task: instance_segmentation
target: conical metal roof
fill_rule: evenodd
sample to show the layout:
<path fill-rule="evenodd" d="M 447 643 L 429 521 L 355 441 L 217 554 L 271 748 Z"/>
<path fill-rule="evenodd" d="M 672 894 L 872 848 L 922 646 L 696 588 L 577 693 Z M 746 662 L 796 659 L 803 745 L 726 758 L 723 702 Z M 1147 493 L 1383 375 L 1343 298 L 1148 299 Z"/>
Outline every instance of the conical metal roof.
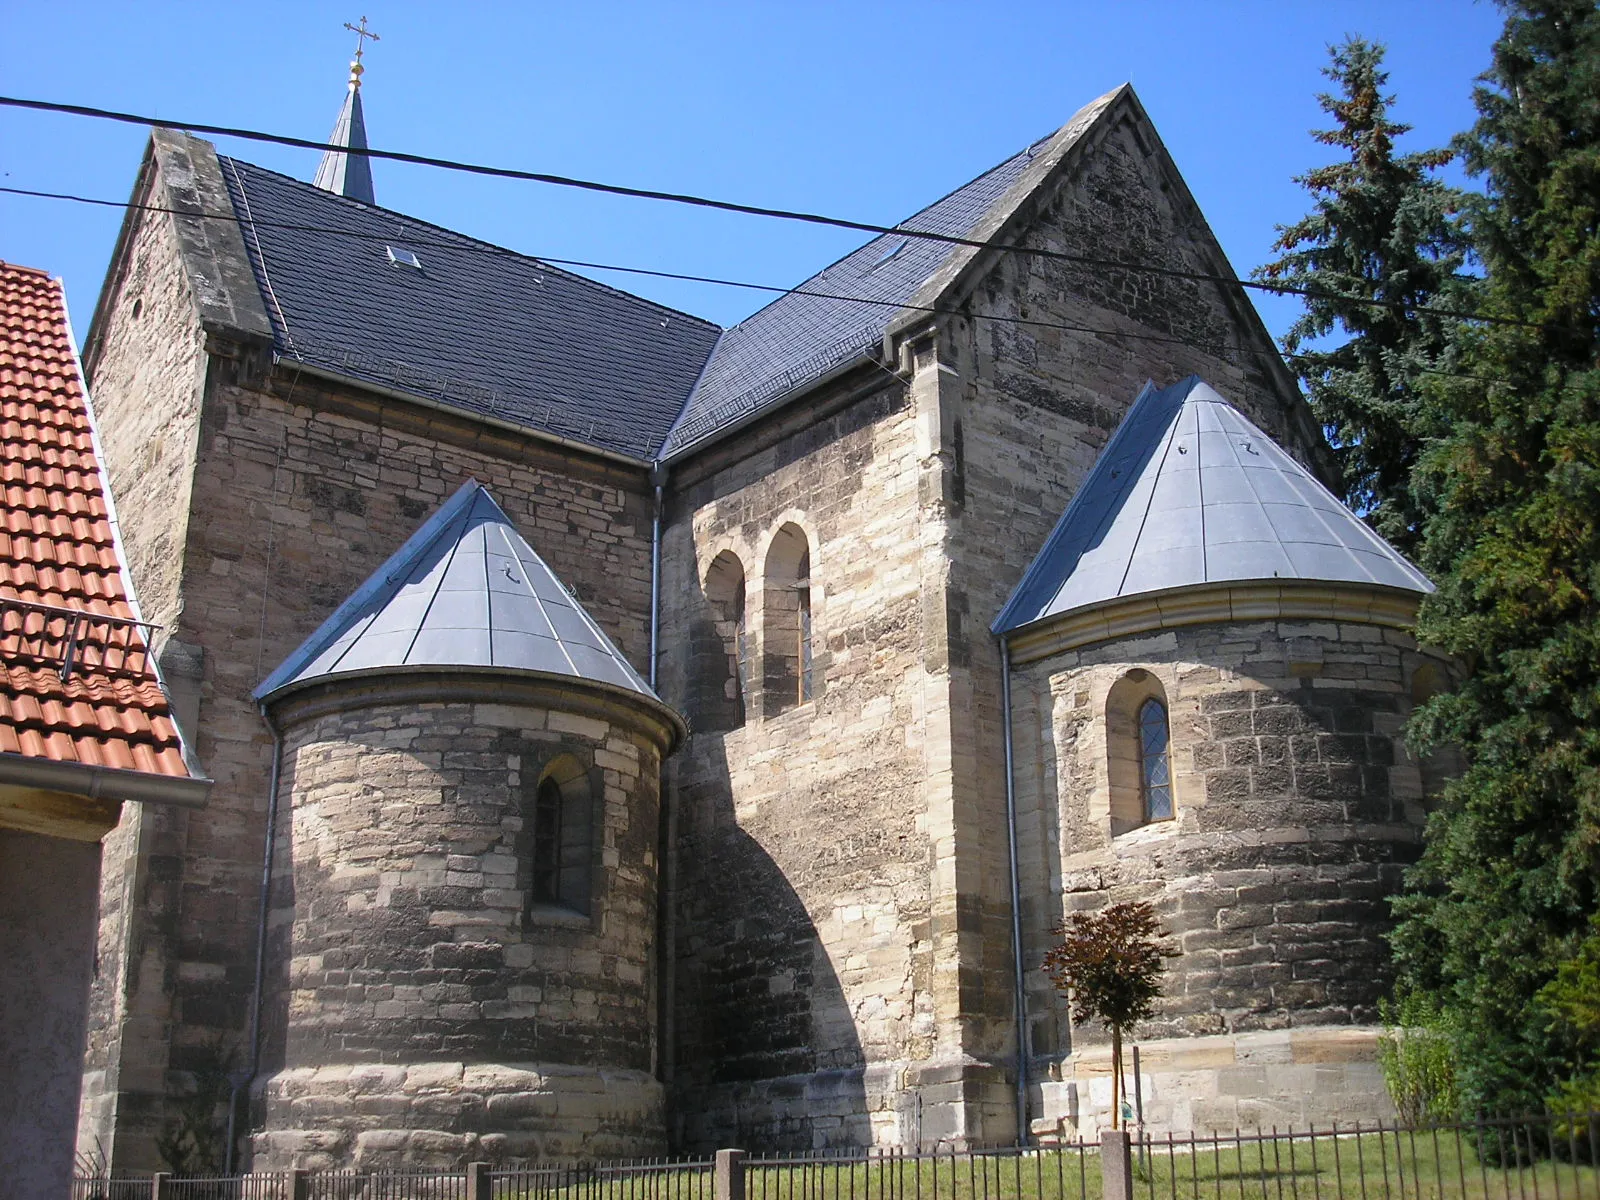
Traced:
<path fill-rule="evenodd" d="M 1426 593 L 1435 590 L 1425 576 L 1358 518 L 1304 468 L 1196 375 L 1162 390 L 1147 383 L 994 624 L 991 630 L 1002 635 L 1042 619 L 1131 596 L 1217 582 L 1282 580 L 1351 583 Z"/>
<path fill-rule="evenodd" d="M 254 691 L 258 700 L 325 677 L 408 668 L 487 668 L 577 679 L 634 692 L 659 704 L 658 698 L 530 545 L 481 484 L 471 479 Z"/>
<path fill-rule="evenodd" d="M 329 139 L 329 149 L 324 153 L 313 181 L 315 187 L 372 205 L 376 203 L 370 161 L 366 155 L 350 155 L 345 149 L 368 149 L 358 77 L 353 77 L 343 106 Z"/>

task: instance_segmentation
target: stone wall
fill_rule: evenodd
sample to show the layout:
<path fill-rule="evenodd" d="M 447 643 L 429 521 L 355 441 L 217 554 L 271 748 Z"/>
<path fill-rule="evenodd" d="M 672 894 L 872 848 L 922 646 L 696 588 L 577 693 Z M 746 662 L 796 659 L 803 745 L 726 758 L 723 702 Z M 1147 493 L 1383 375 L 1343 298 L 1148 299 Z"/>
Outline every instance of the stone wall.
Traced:
<path fill-rule="evenodd" d="M 1074 1028 L 1037 964 L 1051 940 L 1049 927 L 1072 912 L 1130 899 L 1153 902 L 1175 948 L 1157 1016 L 1140 1029 L 1146 1120 L 1159 1127 L 1208 1130 L 1385 1115 L 1390 1111 L 1375 1062 L 1376 1003 L 1387 987 L 1388 900 L 1421 847 L 1423 777 L 1400 740 L 1416 672 L 1440 665 L 1399 629 L 1342 620 L 1264 618 L 1157 631 L 1058 653 L 1017 669 L 1013 695 L 1030 1022 L 1036 1130 L 1092 1133 L 1109 1109 L 1108 1056 L 1100 1028 Z M 1129 680 L 1168 705 L 1175 818 L 1115 833 L 1117 741 L 1131 736 L 1130 717 L 1112 692 Z"/>
<path fill-rule="evenodd" d="M 905 1072 L 933 1051 L 927 836 L 925 826 L 924 626 L 913 415 L 906 389 L 879 374 L 866 394 L 801 429 L 679 475 L 664 546 L 662 695 L 682 704 L 696 733 L 669 766 L 674 810 L 669 889 L 676 956 L 673 978 L 671 1088 L 675 1143 L 684 1148 L 794 1149 L 902 1141 L 914 1120 Z M 767 604 L 768 561 L 789 563 L 791 545 L 768 554 L 784 526 L 803 532 L 808 548 L 813 640 L 813 698 L 804 704 L 763 694 L 768 681 L 786 678 L 760 665 L 788 648 L 768 644 L 763 614 L 775 610 L 787 631 L 793 608 Z M 723 696 L 732 623 L 714 610 L 703 588 L 714 560 L 728 571 L 730 554 L 742 570 L 750 661 L 741 726 L 732 729 Z"/>
<path fill-rule="evenodd" d="M 930 392 L 922 408 L 934 417 L 922 434 L 926 496 L 922 542 L 947 575 L 936 620 L 949 671 L 951 805 L 947 870 L 935 887 L 947 924 L 964 1054 L 992 1067 L 981 1093 L 985 1141 L 1012 1141 L 1017 1135 L 1014 1097 L 1016 1030 L 998 644 L 989 627 L 1146 380 L 1163 384 L 1200 373 L 1299 456 L 1315 462 L 1319 444 L 1256 316 L 1237 288 L 1144 272 L 1116 272 L 1105 260 L 1146 263 L 1178 271 L 1227 272 L 1227 263 L 1152 130 L 1125 108 L 1071 151 L 1055 186 L 1043 188 L 1016 216 L 1009 240 L 1057 254 L 1089 256 L 1094 265 L 1021 254 L 997 254 L 956 288 L 976 319 L 943 319 L 917 354 L 938 368 L 917 370 Z M 1033 901 L 1024 888 L 1023 913 Z"/>
<path fill-rule="evenodd" d="M 255 1166 L 455 1166 L 480 1156 L 495 1161 L 641 1156 L 665 1149 L 660 1085 L 655 1081 L 657 876 L 660 762 L 665 725 L 598 709 L 551 686 L 398 676 L 391 681 L 338 685 L 286 701 L 266 1023 L 268 1076 L 259 1084 L 262 1133 L 255 1134 Z M 531 796 L 553 772 L 587 829 L 591 890 L 568 905 L 531 903 L 528 888 Z"/>
<path fill-rule="evenodd" d="M 159 1168 L 152 1140 L 172 1117 L 167 1098 L 189 1092 L 201 1072 L 241 1068 L 254 957 L 270 739 L 250 691 L 468 477 L 478 477 L 633 664 L 645 671 L 648 645 L 651 501 L 644 471 L 318 380 L 284 364 L 265 378 L 216 368 L 209 371 L 187 510 L 180 582 L 168 620 L 170 643 L 184 647 L 195 674 L 191 742 L 215 787 L 203 814 L 137 814 L 108 839 L 107 911 L 126 920 L 102 928 L 102 974 L 108 988 L 128 994 L 117 1016 L 108 1000 L 91 1043 L 83 1141 L 114 1145 L 118 1169 Z M 136 337 L 106 342 L 93 383 L 108 461 L 136 463 L 153 432 L 138 414 L 179 400 L 126 390 L 117 373 L 164 331 L 154 325 Z M 160 471 L 112 472 L 120 512 L 154 514 L 175 503 Z M 155 559 L 130 552 L 132 575 L 142 595 Z M 183 337 L 183 314 L 174 311 L 172 336 Z"/>
<path fill-rule="evenodd" d="M 115 498 L 121 542 L 143 619 L 159 624 L 154 646 L 173 687 L 174 710 L 186 738 L 194 739 L 193 696 L 168 669 L 174 652 L 184 649 L 170 636 L 184 607 L 183 583 L 202 401 L 207 374 L 206 339 L 172 219 L 133 217 L 125 231 L 85 358 L 108 491 Z M 159 1168 L 152 1141 L 162 1125 L 161 1099 L 168 1089 L 171 995 L 181 956 L 173 939 L 184 848 L 192 815 L 180 808 L 130 804 L 104 843 L 99 944 L 90 1007 L 78 1150 L 127 1169 Z M 151 160 L 135 192 L 135 202 L 172 207 L 176 185 L 158 161 Z"/>
<path fill-rule="evenodd" d="M 23 1197 L 67 1196 L 74 1167 L 72 1134 L 78 1109 L 90 976 L 93 967 L 100 844 L 0 828 L 0 1021 L 0 1175 L 8 1195 Z"/>
<path fill-rule="evenodd" d="M 1287 444 L 1314 458 L 1316 441 L 1264 332 L 1238 288 L 1005 253 L 979 264 L 954 297 L 981 319 L 948 318 L 902 329 L 897 365 L 906 383 L 807 427 L 804 406 L 681 470 L 666 545 L 665 684 L 700 729 L 673 773 L 677 802 L 675 1076 L 685 1146 L 729 1138 L 754 1146 L 1012 1141 L 1016 1039 L 997 647 L 987 628 L 1146 378 L 1165 383 L 1198 371 Z M 1018 213 L 1007 239 L 1059 252 L 1214 272 L 1227 264 L 1153 133 L 1129 109 L 1087 137 L 1057 181 Z M 762 578 L 769 541 L 784 522 L 798 519 L 813 536 L 811 593 L 818 632 L 819 697 L 812 705 L 763 719 L 760 697 L 746 696 L 744 725 L 729 731 L 728 666 L 739 658 L 726 608 L 728 554 L 743 566 L 747 639 L 761 637 Z M 749 690 L 765 681 L 758 647 Z"/>

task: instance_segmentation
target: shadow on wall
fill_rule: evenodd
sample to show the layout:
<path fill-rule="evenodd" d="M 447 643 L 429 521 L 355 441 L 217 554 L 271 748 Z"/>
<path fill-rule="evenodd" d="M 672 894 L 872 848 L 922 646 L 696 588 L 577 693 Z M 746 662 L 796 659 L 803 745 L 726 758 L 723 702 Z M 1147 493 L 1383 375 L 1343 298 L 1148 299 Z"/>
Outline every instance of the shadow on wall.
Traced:
<path fill-rule="evenodd" d="M 678 770 L 675 917 L 674 1065 L 669 1094 L 669 1134 L 676 1152 L 699 1152 L 733 1144 L 756 1153 L 864 1146 L 873 1142 L 865 1085 L 866 1061 L 852 1014 L 813 920 L 779 864 L 735 822 L 729 784 L 725 733 L 698 734 Z"/>

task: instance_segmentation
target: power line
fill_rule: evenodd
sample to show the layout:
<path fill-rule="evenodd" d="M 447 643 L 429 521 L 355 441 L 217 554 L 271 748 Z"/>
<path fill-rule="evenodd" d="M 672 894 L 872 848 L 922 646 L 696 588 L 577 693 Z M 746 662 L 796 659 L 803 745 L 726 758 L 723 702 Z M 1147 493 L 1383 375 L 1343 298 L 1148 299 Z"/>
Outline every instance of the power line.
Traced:
<path fill-rule="evenodd" d="M 592 261 L 527 254 L 458 234 L 455 241 L 427 241 L 406 237 L 407 247 L 446 250 L 533 261 L 538 263 L 735 288 L 779 295 L 798 295 L 987 322 L 1181 346 L 1215 356 L 1219 351 L 1271 361 L 1310 360 L 1310 356 L 1225 343 L 1213 349 L 1176 336 L 1113 330 L 1087 325 L 996 314 L 983 314 L 957 309 L 797 287 L 786 287 L 694 274 Z M 386 235 L 319 225 L 243 218 L 233 212 L 211 212 L 89 197 L 74 194 L 0 186 L 0 193 L 181 217 L 240 223 L 255 227 L 344 237 L 374 243 L 388 243 Z M 1421 367 L 1423 373 L 1488 382 L 1480 377 Z"/>
<path fill-rule="evenodd" d="M 852 230 L 880 235 L 889 234 L 971 248 L 1027 255 L 1086 266 L 1151 274 L 1199 282 L 1219 283 L 1273 294 L 1339 301 L 1358 305 L 1502 325 L 1541 328 L 1538 322 L 1391 300 L 1354 296 L 1322 289 L 1239 279 L 1235 276 L 1117 260 L 914 229 L 903 225 L 890 226 L 802 211 L 751 205 L 682 193 L 676 193 L 409 153 L 368 148 L 335 147 L 338 152 L 492 177 L 521 180 L 614 195 Z M 64 103 L 0 96 L 0 106 L 58 113 L 139 125 L 161 127 L 320 151 L 331 149 L 327 143 L 255 130 L 161 118 Z"/>

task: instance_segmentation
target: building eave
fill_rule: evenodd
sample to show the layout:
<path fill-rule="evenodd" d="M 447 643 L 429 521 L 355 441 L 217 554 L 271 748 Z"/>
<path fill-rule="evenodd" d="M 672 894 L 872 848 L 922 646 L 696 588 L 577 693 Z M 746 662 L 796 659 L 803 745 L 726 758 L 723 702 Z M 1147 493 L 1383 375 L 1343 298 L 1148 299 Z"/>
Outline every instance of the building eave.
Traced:
<path fill-rule="evenodd" d="M 1238 581 L 1181 587 L 1115 599 L 1046 617 L 1003 635 L 1014 665 L 1022 665 L 1108 641 L 1198 625 L 1283 619 L 1292 620 L 1348 622 L 1408 631 L 1414 628 L 1422 594 L 1410 590 L 1370 584 L 1280 580 Z"/>

